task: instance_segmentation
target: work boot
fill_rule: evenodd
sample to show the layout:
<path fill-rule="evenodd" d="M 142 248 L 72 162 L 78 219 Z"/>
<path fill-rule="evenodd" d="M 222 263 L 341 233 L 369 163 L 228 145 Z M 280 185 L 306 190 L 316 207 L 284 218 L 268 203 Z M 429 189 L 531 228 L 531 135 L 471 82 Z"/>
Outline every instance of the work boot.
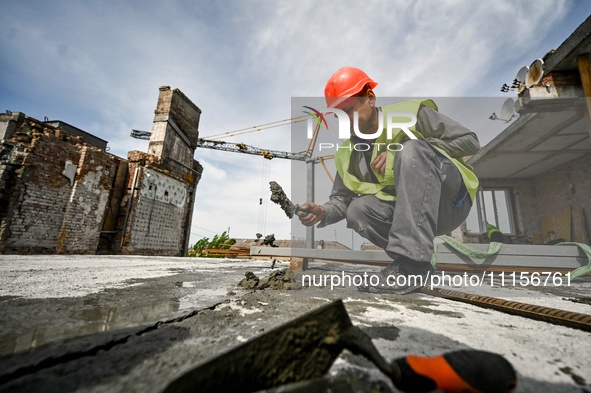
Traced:
<path fill-rule="evenodd" d="M 428 262 L 423 262 L 415 261 L 409 258 L 403 256 L 396 260 L 400 262 L 398 270 L 398 274 L 393 285 L 384 287 L 387 289 L 398 294 L 407 294 L 418 290 L 422 287 L 426 285 L 430 275 L 433 271 L 432 265 Z"/>
<path fill-rule="evenodd" d="M 391 275 L 393 276 L 398 273 L 398 269 L 399 263 L 395 260 L 387 266 L 377 273 L 372 274 L 376 276 L 379 276 L 380 282 L 379 286 L 377 287 L 369 285 L 365 285 L 357 286 L 357 290 L 361 292 L 372 293 L 386 293 L 380 289 L 386 287 L 386 281 L 387 277 Z"/>

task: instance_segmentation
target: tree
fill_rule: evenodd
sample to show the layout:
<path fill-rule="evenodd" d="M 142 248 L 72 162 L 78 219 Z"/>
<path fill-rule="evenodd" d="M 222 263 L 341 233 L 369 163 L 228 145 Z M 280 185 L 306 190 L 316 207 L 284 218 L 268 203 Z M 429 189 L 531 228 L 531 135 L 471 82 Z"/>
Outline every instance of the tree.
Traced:
<path fill-rule="evenodd" d="M 207 256 L 204 252 L 205 249 L 220 249 L 222 250 L 229 249 L 231 245 L 237 241 L 234 239 L 229 237 L 225 230 L 221 235 L 215 235 L 211 240 L 207 237 L 205 237 L 196 242 L 191 249 L 188 249 L 187 256 L 192 257 L 202 257 Z M 217 256 L 211 255 L 207 255 L 209 257 L 215 257 Z M 216 257 L 222 257 L 220 254 Z"/>

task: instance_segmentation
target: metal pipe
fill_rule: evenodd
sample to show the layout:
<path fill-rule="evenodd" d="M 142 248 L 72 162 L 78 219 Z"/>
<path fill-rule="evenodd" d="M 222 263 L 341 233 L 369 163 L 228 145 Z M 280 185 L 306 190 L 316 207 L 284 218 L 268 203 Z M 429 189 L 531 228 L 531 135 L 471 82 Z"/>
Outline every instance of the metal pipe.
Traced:
<path fill-rule="evenodd" d="M 314 176 L 314 169 L 315 159 L 306 159 L 307 167 L 307 202 L 314 203 L 314 193 L 315 195 L 314 184 L 315 181 Z M 306 228 L 306 248 L 315 248 L 314 229 L 313 225 Z"/>

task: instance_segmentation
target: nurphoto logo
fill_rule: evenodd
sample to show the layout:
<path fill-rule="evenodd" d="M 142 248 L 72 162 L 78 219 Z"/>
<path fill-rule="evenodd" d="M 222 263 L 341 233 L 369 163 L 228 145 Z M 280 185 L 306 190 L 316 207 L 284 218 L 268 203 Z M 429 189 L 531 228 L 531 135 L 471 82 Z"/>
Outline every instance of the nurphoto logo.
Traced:
<path fill-rule="evenodd" d="M 375 143 L 385 130 L 386 133 L 386 141 L 392 141 L 395 129 L 404 132 L 411 139 L 418 139 L 409 128 L 416 125 L 417 119 L 414 114 L 406 112 L 387 112 L 385 116 L 378 116 L 378 127 L 376 132 L 372 133 L 364 133 L 359 130 L 359 115 L 357 111 L 352 112 L 353 118 L 351 119 L 348 113 L 340 109 L 335 108 L 331 108 L 329 112 L 323 113 L 309 106 L 304 106 L 307 110 L 302 111 L 310 116 L 307 120 L 307 139 L 313 139 L 314 135 L 314 128 L 318 124 L 321 128 L 323 124 L 328 130 L 328 125 L 325 116 L 332 114 L 338 119 L 338 138 L 345 141 L 354 135 L 361 139 L 371 141 L 370 143 L 352 143 L 347 146 L 340 146 L 334 143 L 319 143 L 319 150 L 341 149 L 341 148 L 358 151 L 366 151 L 372 149 L 376 144 L 380 150 L 383 147 L 390 151 L 399 151 L 403 149 L 402 144 L 394 142 L 385 142 Z M 384 117 L 386 120 L 386 127 L 384 127 Z"/>

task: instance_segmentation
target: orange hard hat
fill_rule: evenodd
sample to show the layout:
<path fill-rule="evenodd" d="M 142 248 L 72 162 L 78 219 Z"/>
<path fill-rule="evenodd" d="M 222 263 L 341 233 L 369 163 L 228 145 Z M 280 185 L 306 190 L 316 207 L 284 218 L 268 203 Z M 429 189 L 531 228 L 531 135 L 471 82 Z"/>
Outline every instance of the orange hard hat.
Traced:
<path fill-rule="evenodd" d="M 324 92 L 328 108 L 335 108 L 345 100 L 348 98 L 353 96 L 361 91 L 367 83 L 373 89 L 379 84 L 372 80 L 365 72 L 358 68 L 352 67 L 343 67 L 334 73 L 329 79 L 325 87 Z"/>

